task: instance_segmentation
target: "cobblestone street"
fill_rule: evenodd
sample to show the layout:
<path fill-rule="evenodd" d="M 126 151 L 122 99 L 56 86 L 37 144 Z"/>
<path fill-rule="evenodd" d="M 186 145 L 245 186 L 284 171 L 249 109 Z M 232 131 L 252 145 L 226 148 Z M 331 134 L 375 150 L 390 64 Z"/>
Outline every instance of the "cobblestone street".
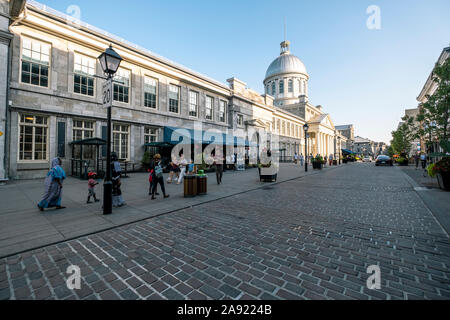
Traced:
<path fill-rule="evenodd" d="M 346 166 L 202 204 L 135 223 L 6 258 L 0 260 L 0 299 L 253 299 L 450 299 L 450 244 L 448 236 L 398 167 L 375 167 L 373 163 L 357 163 Z M 80 290 L 69 290 L 66 285 L 66 268 L 71 265 L 80 266 L 82 279 Z M 381 269 L 381 290 L 368 290 L 366 283 L 369 275 L 366 268 L 371 265 L 379 265 Z"/>

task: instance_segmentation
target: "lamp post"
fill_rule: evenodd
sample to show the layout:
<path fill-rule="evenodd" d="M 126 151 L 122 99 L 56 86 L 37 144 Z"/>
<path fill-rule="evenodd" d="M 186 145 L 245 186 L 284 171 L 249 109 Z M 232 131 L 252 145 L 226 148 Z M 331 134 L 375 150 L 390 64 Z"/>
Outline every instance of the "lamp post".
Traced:
<path fill-rule="evenodd" d="M 113 76 L 117 71 L 122 60 L 122 58 L 113 50 L 111 44 L 110 47 L 103 52 L 98 58 L 104 73 L 107 74 L 107 81 L 109 89 L 103 91 L 103 103 L 107 108 L 107 142 L 106 151 L 107 155 L 106 174 L 104 182 L 103 214 L 107 215 L 112 213 L 112 183 L 111 160 L 111 134 L 112 128 L 111 113 L 113 97 L 112 80 Z"/>
<path fill-rule="evenodd" d="M 307 138 L 309 127 L 309 126 L 306 122 L 305 125 L 303 127 L 305 134 L 305 172 L 309 171 L 308 170 L 308 159 L 309 157 L 307 151 Z"/>
<path fill-rule="evenodd" d="M 336 148 L 337 144 L 336 143 L 336 138 L 337 140 L 336 135 L 337 131 L 335 131 L 334 140 L 334 160 L 338 161 L 337 160 L 336 155 Z"/>
<path fill-rule="evenodd" d="M 340 144 L 341 137 L 339 136 L 336 138 L 338 139 L 339 151 L 339 165 L 341 165 L 341 142 Z"/>

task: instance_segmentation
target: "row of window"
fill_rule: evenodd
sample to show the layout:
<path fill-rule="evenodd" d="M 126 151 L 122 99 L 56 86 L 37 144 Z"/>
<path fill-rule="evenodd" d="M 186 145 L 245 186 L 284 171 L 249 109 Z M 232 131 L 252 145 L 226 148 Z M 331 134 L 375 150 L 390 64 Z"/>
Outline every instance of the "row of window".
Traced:
<path fill-rule="evenodd" d="M 283 79 L 279 80 L 275 80 L 270 82 L 270 83 L 266 85 L 266 94 L 272 94 L 270 95 L 274 96 L 277 94 L 276 89 L 276 85 L 277 81 L 278 81 L 278 94 L 284 94 L 285 92 L 285 81 L 286 80 Z M 298 79 L 297 81 L 298 83 L 299 92 L 306 93 L 306 82 L 307 81 Z M 293 93 L 294 91 L 294 80 L 292 79 L 288 79 L 287 84 L 287 92 L 289 93 Z"/>
<path fill-rule="evenodd" d="M 23 38 L 22 53 L 21 82 L 42 87 L 49 87 L 49 82 L 50 61 L 51 53 L 51 45 L 27 38 Z M 75 53 L 74 60 L 74 80 L 73 89 L 74 93 L 94 97 L 95 93 L 96 60 L 92 58 Z M 123 103 L 130 103 L 130 95 L 131 72 L 125 69 L 119 68 L 114 78 L 113 95 L 113 100 Z M 144 99 L 143 103 L 146 108 L 157 109 L 158 91 L 158 80 L 147 76 L 144 79 Z M 180 113 L 180 87 L 176 85 L 170 84 L 168 92 L 169 112 L 176 113 Z M 199 93 L 194 91 L 189 91 L 189 116 L 194 117 L 199 117 Z M 207 95 L 205 105 L 205 119 L 214 121 L 214 98 Z M 219 99 L 219 108 L 218 121 L 226 124 L 227 102 Z"/>
<path fill-rule="evenodd" d="M 48 137 L 49 130 L 48 123 L 48 117 L 23 114 L 19 115 L 19 161 L 48 161 Z M 121 124 L 113 124 L 112 141 L 112 150 L 117 153 L 120 159 L 129 159 L 130 126 Z M 73 141 L 88 139 L 95 136 L 95 121 L 74 120 L 73 123 L 72 137 Z M 144 143 L 157 142 L 157 129 L 152 127 L 144 127 Z M 85 147 L 83 150 L 83 159 L 95 159 L 95 152 L 94 148 Z M 74 159 L 80 156 L 78 148 L 75 150 Z"/>
<path fill-rule="evenodd" d="M 302 133 L 303 127 L 299 125 L 292 123 L 288 121 L 277 119 L 274 116 L 272 123 L 273 132 L 275 132 L 280 135 L 294 137 L 299 139 L 303 137 Z"/>

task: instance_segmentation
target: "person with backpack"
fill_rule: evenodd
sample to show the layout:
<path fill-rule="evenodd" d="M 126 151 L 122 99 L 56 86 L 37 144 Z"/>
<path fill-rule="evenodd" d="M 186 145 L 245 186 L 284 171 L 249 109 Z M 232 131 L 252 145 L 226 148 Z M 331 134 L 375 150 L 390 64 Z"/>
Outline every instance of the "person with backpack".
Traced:
<path fill-rule="evenodd" d="M 425 169 L 427 164 L 427 158 L 425 154 L 426 153 L 422 153 L 420 157 L 421 162 L 422 166 L 422 169 Z"/>
<path fill-rule="evenodd" d="M 164 196 L 164 198 L 168 198 L 170 196 L 166 194 L 164 183 L 163 170 L 162 166 L 161 157 L 159 153 L 154 156 L 154 160 L 152 164 L 150 169 L 152 173 L 151 179 L 152 181 L 153 186 L 152 191 L 152 196 L 151 200 L 155 200 L 155 196 L 157 188 L 157 184 L 159 183 Z"/>

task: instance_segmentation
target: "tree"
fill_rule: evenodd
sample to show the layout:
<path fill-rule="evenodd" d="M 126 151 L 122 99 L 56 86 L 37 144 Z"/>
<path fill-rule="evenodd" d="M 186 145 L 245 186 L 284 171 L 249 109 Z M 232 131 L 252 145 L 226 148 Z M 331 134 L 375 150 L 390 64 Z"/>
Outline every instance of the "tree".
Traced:
<path fill-rule="evenodd" d="M 411 143 L 415 135 L 412 129 L 411 122 L 413 122 L 409 118 L 408 122 L 403 122 L 399 125 L 398 129 L 392 132 L 392 138 L 391 145 L 392 151 L 398 154 L 402 154 L 404 153 L 409 154 L 411 147 Z"/>
<path fill-rule="evenodd" d="M 439 140 L 442 147 L 445 148 L 447 147 L 450 134 L 450 118 L 449 120 L 450 112 L 450 59 L 447 59 L 442 65 L 436 64 L 432 74 L 432 79 L 437 85 L 436 91 L 431 95 L 426 95 L 427 101 L 419 105 L 419 114 L 416 118 L 417 123 L 418 122 L 422 124 L 416 129 L 416 137 L 425 137 L 430 135 L 435 137 Z"/>
<path fill-rule="evenodd" d="M 387 149 L 387 154 L 391 157 L 393 157 L 395 153 L 395 152 L 392 146 L 389 146 Z"/>

